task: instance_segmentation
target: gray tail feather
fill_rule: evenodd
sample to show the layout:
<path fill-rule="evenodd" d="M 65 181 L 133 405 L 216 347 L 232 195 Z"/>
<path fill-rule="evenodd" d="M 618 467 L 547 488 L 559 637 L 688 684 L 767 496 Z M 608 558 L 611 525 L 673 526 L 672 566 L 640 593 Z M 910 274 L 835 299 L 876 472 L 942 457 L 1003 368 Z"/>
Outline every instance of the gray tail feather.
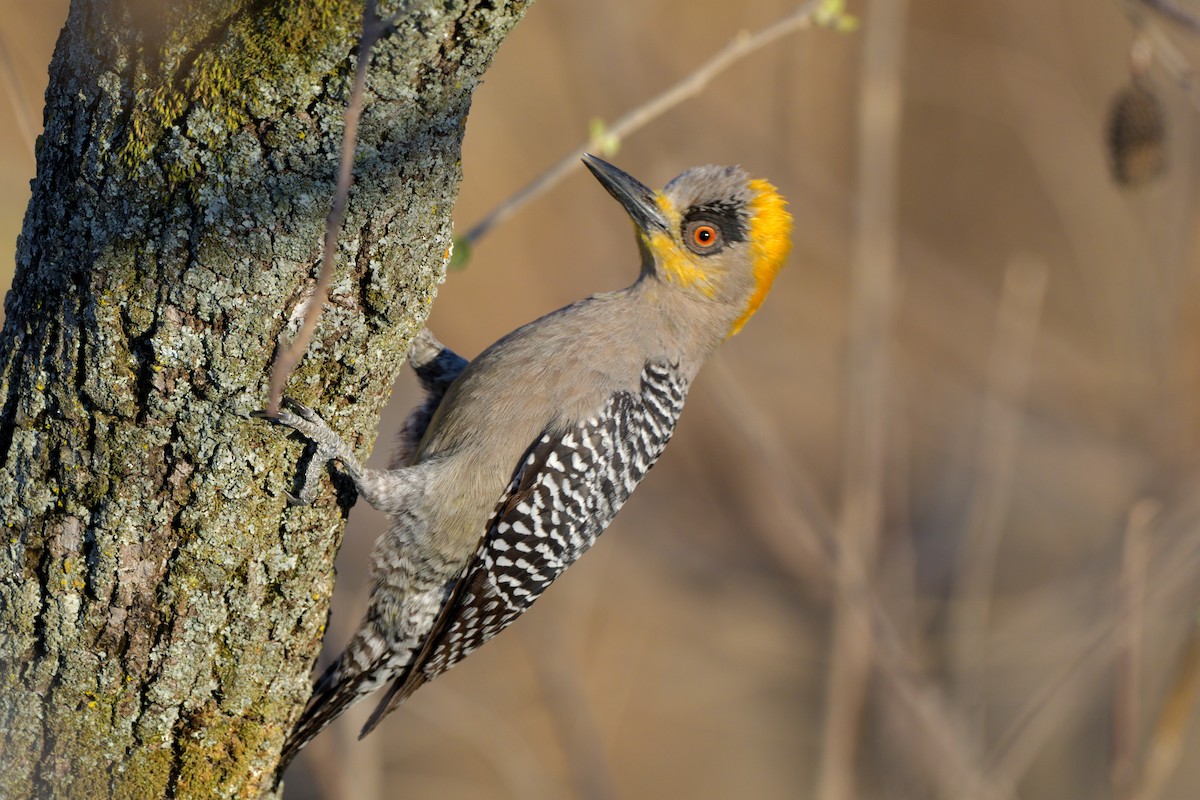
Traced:
<path fill-rule="evenodd" d="M 386 693 L 362 728 L 359 735 L 360 740 L 373 730 L 385 716 L 397 707 L 427 681 L 422 673 L 408 670 L 400 677 L 394 680 Z"/>
<path fill-rule="evenodd" d="M 363 684 L 373 673 L 372 668 L 340 680 L 338 675 L 345 654 L 327 668 L 315 685 L 312 695 L 303 713 L 285 743 L 276 772 L 277 784 L 290 763 L 304 746 L 353 704 L 370 693 L 361 689 Z"/>

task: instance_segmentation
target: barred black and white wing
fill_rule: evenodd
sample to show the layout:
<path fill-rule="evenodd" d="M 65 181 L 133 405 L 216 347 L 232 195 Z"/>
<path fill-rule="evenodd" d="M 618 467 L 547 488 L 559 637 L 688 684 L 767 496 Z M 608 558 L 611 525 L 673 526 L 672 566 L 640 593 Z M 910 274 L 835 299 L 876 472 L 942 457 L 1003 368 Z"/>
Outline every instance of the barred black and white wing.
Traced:
<path fill-rule="evenodd" d="M 661 364 L 646 364 L 638 392 L 619 392 L 595 415 L 569 430 L 548 432 L 531 446 L 488 524 L 479 547 L 415 659 L 390 690 L 363 729 L 363 735 L 421 685 L 451 667 L 519 617 L 565 569 L 589 549 L 664 450 L 682 410 L 688 383 L 674 367 Z"/>

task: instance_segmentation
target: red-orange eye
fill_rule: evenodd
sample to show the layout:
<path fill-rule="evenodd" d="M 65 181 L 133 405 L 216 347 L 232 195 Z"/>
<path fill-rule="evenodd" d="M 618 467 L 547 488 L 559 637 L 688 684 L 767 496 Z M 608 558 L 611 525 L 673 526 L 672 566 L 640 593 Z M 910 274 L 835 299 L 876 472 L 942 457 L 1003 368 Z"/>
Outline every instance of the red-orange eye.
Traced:
<path fill-rule="evenodd" d="M 701 247 L 708 247 L 715 243 L 717 236 L 715 228 L 709 225 L 699 225 L 692 231 L 693 242 Z"/>
<path fill-rule="evenodd" d="M 698 255 L 707 256 L 720 252 L 724 245 L 722 230 L 715 222 L 701 219 L 695 219 L 687 222 L 681 230 L 683 243 L 687 249 Z"/>

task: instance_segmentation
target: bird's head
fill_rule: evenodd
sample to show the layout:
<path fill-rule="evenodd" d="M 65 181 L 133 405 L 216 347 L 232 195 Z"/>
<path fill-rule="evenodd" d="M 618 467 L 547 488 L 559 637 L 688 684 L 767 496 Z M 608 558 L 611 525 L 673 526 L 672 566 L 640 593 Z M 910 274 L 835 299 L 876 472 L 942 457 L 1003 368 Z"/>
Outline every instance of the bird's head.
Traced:
<path fill-rule="evenodd" d="M 644 269 L 658 280 L 684 291 L 724 304 L 730 308 L 729 337 L 737 332 L 762 303 L 791 248 L 792 217 L 785 209 L 786 201 L 768 181 L 750 178 L 740 167 L 701 166 L 684 171 L 659 191 L 653 191 L 622 170 L 594 156 L 586 155 L 583 162 L 613 197 L 621 203 L 635 223 L 644 259 Z"/>

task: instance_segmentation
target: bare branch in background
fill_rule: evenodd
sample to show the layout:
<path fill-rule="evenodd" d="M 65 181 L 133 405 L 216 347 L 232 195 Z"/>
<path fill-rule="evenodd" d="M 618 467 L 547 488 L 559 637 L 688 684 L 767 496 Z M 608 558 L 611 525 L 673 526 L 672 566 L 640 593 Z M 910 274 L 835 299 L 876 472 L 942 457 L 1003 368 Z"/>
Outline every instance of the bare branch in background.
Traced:
<path fill-rule="evenodd" d="M 1156 800 L 1162 793 L 1180 762 L 1189 723 L 1194 713 L 1200 688 L 1200 620 L 1194 618 L 1183 646 L 1171 686 L 1161 708 L 1147 746 L 1142 778 L 1138 790 L 1133 796 L 1135 800 Z"/>
<path fill-rule="evenodd" d="M 684 101 L 699 94 L 713 78 L 743 58 L 789 34 L 810 27 L 823 4 L 822 0 L 808 0 L 783 18 L 754 34 L 742 33 L 711 58 L 673 86 L 644 104 L 628 112 L 591 139 L 578 147 L 517 192 L 502 202 L 465 233 L 461 240 L 468 248 L 472 247 L 497 225 L 505 221 L 527 204 L 558 184 L 566 177 L 581 167 L 580 159 L 589 149 L 606 150 L 605 143 L 619 142 Z"/>
<path fill-rule="evenodd" d="M 28 155 L 32 158 L 35 150 L 37 133 L 41 126 L 35 127 L 29 111 L 24 101 L 18 76 L 2 33 L 0 31 L 0 78 L 3 82 L 5 92 L 8 96 L 16 126 L 25 142 Z"/>
<path fill-rule="evenodd" d="M 1046 265 L 1037 259 L 1018 258 L 1011 260 L 1005 272 L 983 406 L 976 468 L 978 477 L 972 492 L 951 605 L 951 669 L 960 706 L 969 710 L 979 706 L 975 716 L 979 732 L 984 730 L 979 667 L 984 662 L 997 557 L 1010 505 L 1022 425 L 1021 407 L 1025 398 L 1037 330 L 1048 277 Z"/>
<path fill-rule="evenodd" d="M 1115 0 L 1118 7 L 1125 15 L 1137 34 L 1131 52 L 1131 73 L 1144 79 L 1149 70 L 1151 60 L 1156 61 L 1173 81 L 1187 96 L 1193 107 L 1200 108 L 1200 88 L 1194 80 L 1194 71 L 1189 60 L 1169 37 L 1156 25 L 1148 24 L 1140 8 L 1145 6 L 1161 12 L 1163 16 L 1178 23 L 1193 33 L 1200 33 L 1200 18 L 1190 14 L 1174 3 L 1155 0 Z"/>
<path fill-rule="evenodd" d="M 744 483 L 757 489 L 749 504 L 773 519 L 748 525 L 747 531 L 759 537 L 766 550 L 800 583 L 816 580 L 815 593 L 826 594 L 834 577 L 836 561 L 854 559 L 858 554 L 840 549 L 832 525 L 776 431 L 740 387 L 738 379 L 717 358 L 708 367 L 707 395 L 715 399 L 721 425 L 712 425 L 709 433 L 728 433 L 728 441 L 718 444 L 733 460 L 731 470 L 746 472 Z M 867 584 L 857 594 L 844 594 L 847 623 L 872 632 L 875 642 L 875 663 L 882 683 L 892 690 L 887 699 L 896 703 L 910 734 L 896 743 L 906 757 L 919 764 L 945 796 L 1000 800 L 1014 796 L 1010 786 L 987 777 L 979 745 L 940 687 L 923 675 L 919 663 L 894 623 L 892 606 L 881 598 L 876 584 Z M 754 458 L 740 458 L 737 449 L 752 450 Z M 862 573 L 863 567 L 851 564 L 849 570 Z"/>
<path fill-rule="evenodd" d="M 1122 631 L 1121 621 L 1110 613 L 1098 619 L 1089 628 L 1069 632 L 1077 644 L 1071 658 L 1063 660 L 1061 669 L 1043 679 L 1001 735 L 988 755 L 989 775 L 995 780 L 1012 784 L 1021 779 L 1041 751 L 1045 743 L 1062 725 L 1069 711 L 1107 674 L 1119 645 Z M 1154 539 L 1165 543 L 1164 550 L 1148 563 L 1147 572 L 1155 578 L 1146 584 L 1144 597 L 1145 613 L 1150 617 L 1165 616 L 1181 602 L 1180 594 L 1193 586 L 1200 555 L 1200 505 L 1193 498 L 1197 496 L 1195 479 L 1185 482 L 1180 494 L 1182 500 L 1169 513 L 1165 510 L 1144 523 L 1156 527 Z M 1165 705 L 1177 712 L 1195 701 L 1187 682 L 1200 677 L 1200 672 L 1189 678 L 1190 662 L 1185 658 L 1175 680 L 1176 689 Z M 1174 728 L 1161 720 L 1151 741 L 1160 741 L 1159 729 L 1167 732 L 1161 739 L 1166 754 L 1175 743 L 1172 737 L 1182 734 L 1182 728 Z M 1190 637 L 1198 637 L 1194 629 Z"/>
<path fill-rule="evenodd" d="M 820 596 L 828 595 L 832 581 L 830 571 L 837 549 L 832 521 L 813 487 L 813 482 L 791 452 L 781 445 L 779 428 L 757 407 L 744 388 L 744 384 L 726 365 L 723 357 L 716 357 L 706 367 L 706 379 L 699 391 L 713 401 L 718 411 L 708 432 L 730 468 L 727 481 L 749 497 L 741 506 L 751 517 L 750 529 L 763 540 L 766 548 L 784 569 L 807 589 Z"/>
<path fill-rule="evenodd" d="M 1168 19 L 1173 22 L 1182 26 L 1195 33 L 1200 33 L 1200 17 L 1188 11 L 1173 0 L 1135 0 L 1140 4 Z"/>
<path fill-rule="evenodd" d="M 1115 797 L 1128 797 L 1135 786 L 1139 741 L 1140 702 L 1145 622 L 1145 595 L 1149 529 L 1160 510 L 1158 502 L 1147 499 L 1135 504 L 1129 514 L 1125 532 L 1120 579 L 1119 638 L 1114 676 L 1113 719 L 1113 740 L 1111 764 L 1111 777 Z"/>
<path fill-rule="evenodd" d="M 584 693 L 580 677 L 583 665 L 567 649 L 558 618 L 543 618 L 541 626 L 529 626 L 526 636 L 535 643 L 528 650 L 532 658 L 543 703 L 558 732 L 558 739 L 565 754 L 576 796 L 582 800 L 612 800 L 618 796 L 601 735 Z"/>
<path fill-rule="evenodd" d="M 858 108 L 860 127 L 857 155 L 859 175 L 856 243 L 851 278 L 852 294 L 846 382 L 847 415 L 838 538 L 841 551 L 835 565 L 837 592 L 835 597 L 832 650 L 829 661 L 823 746 L 815 796 L 821 800 L 849 800 L 856 796 L 854 762 L 860 736 L 860 724 L 874 655 L 874 631 L 849 607 L 872 586 L 874 567 L 883 527 L 890 348 L 898 238 L 896 202 L 903 87 L 901 78 L 907 2 L 877 0 L 870 4 L 863 45 L 863 72 Z"/>

